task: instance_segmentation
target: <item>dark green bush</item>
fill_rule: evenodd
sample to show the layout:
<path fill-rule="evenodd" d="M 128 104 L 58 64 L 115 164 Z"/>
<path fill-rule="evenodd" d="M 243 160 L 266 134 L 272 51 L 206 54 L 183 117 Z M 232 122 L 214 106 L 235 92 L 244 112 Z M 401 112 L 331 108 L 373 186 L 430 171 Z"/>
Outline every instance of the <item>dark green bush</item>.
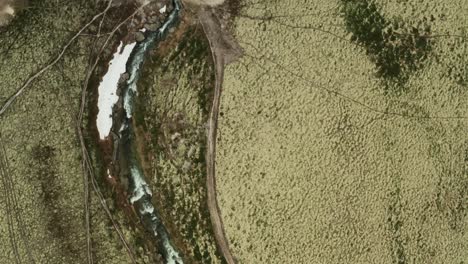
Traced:
<path fill-rule="evenodd" d="M 387 20 L 381 13 L 374 1 L 362 0 L 342 0 L 343 5 L 342 11 L 345 21 L 345 25 L 348 32 L 352 33 L 352 40 L 365 49 L 367 54 L 376 66 L 378 76 L 400 82 L 405 80 L 410 72 L 418 69 L 426 58 L 430 49 L 430 42 L 428 36 L 430 33 L 430 27 L 426 25 L 423 29 L 409 26 L 404 22 L 397 19 Z"/>

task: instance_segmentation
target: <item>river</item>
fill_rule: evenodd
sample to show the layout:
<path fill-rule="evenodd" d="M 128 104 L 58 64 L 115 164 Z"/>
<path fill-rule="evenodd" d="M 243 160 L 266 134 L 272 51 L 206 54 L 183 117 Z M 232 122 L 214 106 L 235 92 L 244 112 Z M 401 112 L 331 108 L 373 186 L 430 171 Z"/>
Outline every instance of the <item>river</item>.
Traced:
<path fill-rule="evenodd" d="M 146 180 L 142 169 L 137 157 L 135 142 L 135 134 L 133 126 L 132 118 L 134 111 L 135 98 L 138 92 L 137 85 L 143 63 L 150 50 L 154 47 L 168 35 L 169 31 L 177 25 L 179 21 L 181 6 L 180 0 L 173 0 L 174 7 L 163 25 L 157 31 L 150 31 L 148 30 L 144 32 L 145 38 L 142 42 L 138 42 L 133 49 L 126 66 L 126 72 L 129 76 L 122 90 L 123 98 L 123 109 L 124 113 L 121 117 L 119 130 L 115 131 L 118 135 L 118 143 L 120 158 L 126 160 L 120 163 L 128 168 L 123 169 L 127 175 L 129 182 L 130 201 L 134 206 L 138 213 L 143 223 L 144 227 L 156 237 L 159 242 L 159 246 L 164 258 L 168 264 L 182 264 L 183 262 L 179 253 L 172 244 L 166 228 L 162 223 L 161 219 L 152 202 L 152 194 L 151 189 Z"/>

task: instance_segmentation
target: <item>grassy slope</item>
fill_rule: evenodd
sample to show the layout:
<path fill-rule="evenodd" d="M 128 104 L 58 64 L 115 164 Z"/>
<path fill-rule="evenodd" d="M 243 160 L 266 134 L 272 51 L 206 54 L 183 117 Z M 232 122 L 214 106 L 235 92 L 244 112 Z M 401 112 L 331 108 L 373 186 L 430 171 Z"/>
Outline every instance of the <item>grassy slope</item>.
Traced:
<path fill-rule="evenodd" d="M 145 161 L 146 175 L 153 175 L 152 180 L 154 201 L 177 246 L 184 253 L 187 263 L 220 263 L 220 258 L 217 252 L 206 204 L 206 186 L 205 147 L 206 137 L 205 124 L 208 117 L 213 86 L 213 68 L 207 41 L 200 26 L 188 26 L 184 22 L 172 36 L 178 35 L 179 37 L 161 45 L 146 63 L 142 79 L 136 122 L 140 132 L 140 140 L 146 135 L 144 154 L 150 158 Z"/>
<path fill-rule="evenodd" d="M 304 28 L 293 29 L 274 22 L 239 18 L 237 25 L 238 38 L 248 54 L 241 62 L 228 67 L 221 111 L 217 169 L 219 196 L 228 236 L 241 263 L 456 263 L 467 260 L 466 203 L 468 183 L 466 165 L 468 119 L 445 120 L 397 117 L 374 112 L 336 94 L 323 91 L 324 87 L 360 101 L 373 108 L 419 116 L 468 116 L 468 89 L 463 79 L 467 74 L 467 40 L 442 37 L 434 40 L 431 53 L 420 69 L 412 73 L 405 85 L 406 92 L 400 95 L 384 93 L 382 79 L 375 76 L 376 69 L 363 50 L 352 43 L 339 14 L 339 2 L 289 1 L 276 1 L 267 5 L 257 4 L 248 6 L 245 12 L 253 16 L 289 15 L 278 20 L 282 23 L 297 24 Z M 377 1 L 385 17 L 401 16 L 404 21 L 412 21 L 433 15 L 436 19 L 432 24 L 432 33 L 464 34 L 462 28 L 467 28 L 466 4 L 461 1 L 436 2 L 432 1 L 413 2 Z M 330 34 L 304 27 L 320 28 L 345 38 L 339 39 Z"/>

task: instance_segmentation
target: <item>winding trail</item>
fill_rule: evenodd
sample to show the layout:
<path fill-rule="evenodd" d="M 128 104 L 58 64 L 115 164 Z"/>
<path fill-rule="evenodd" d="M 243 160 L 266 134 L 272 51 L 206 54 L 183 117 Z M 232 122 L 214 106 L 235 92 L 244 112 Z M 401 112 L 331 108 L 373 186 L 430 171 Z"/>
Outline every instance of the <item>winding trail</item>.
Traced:
<path fill-rule="evenodd" d="M 217 129 L 220 101 L 222 89 L 222 85 L 224 80 L 224 66 L 239 57 L 242 53 L 240 48 L 231 36 L 221 28 L 219 20 L 212 9 L 206 9 L 202 8 L 199 12 L 199 18 L 209 42 L 215 68 L 215 87 L 212 108 L 210 113 L 208 130 L 207 135 L 207 140 L 208 150 L 206 155 L 207 165 L 207 199 L 208 207 L 216 241 L 221 252 L 228 264 L 233 264 L 237 263 L 229 247 L 229 244 L 225 232 L 220 210 L 217 199 L 216 186 L 216 173 L 215 166 Z"/>

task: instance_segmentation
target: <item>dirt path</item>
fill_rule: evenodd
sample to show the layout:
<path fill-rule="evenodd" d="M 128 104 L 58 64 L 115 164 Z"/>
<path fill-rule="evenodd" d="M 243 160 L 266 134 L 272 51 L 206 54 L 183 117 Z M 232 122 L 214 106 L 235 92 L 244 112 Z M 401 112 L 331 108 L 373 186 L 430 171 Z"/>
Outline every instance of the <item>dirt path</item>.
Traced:
<path fill-rule="evenodd" d="M 219 20 L 212 9 L 201 9 L 199 13 L 199 17 L 206 35 L 209 41 L 214 63 L 216 68 L 215 77 L 215 88 L 212 108 L 210 114 L 208 136 L 207 142 L 208 146 L 207 157 L 207 199 L 210 216 L 214 231 L 216 241 L 221 252 L 227 263 L 232 264 L 237 263 L 230 250 L 219 208 L 217 200 L 216 189 L 215 166 L 217 128 L 220 100 L 224 75 L 224 66 L 241 55 L 241 50 L 230 35 L 221 28 Z"/>

